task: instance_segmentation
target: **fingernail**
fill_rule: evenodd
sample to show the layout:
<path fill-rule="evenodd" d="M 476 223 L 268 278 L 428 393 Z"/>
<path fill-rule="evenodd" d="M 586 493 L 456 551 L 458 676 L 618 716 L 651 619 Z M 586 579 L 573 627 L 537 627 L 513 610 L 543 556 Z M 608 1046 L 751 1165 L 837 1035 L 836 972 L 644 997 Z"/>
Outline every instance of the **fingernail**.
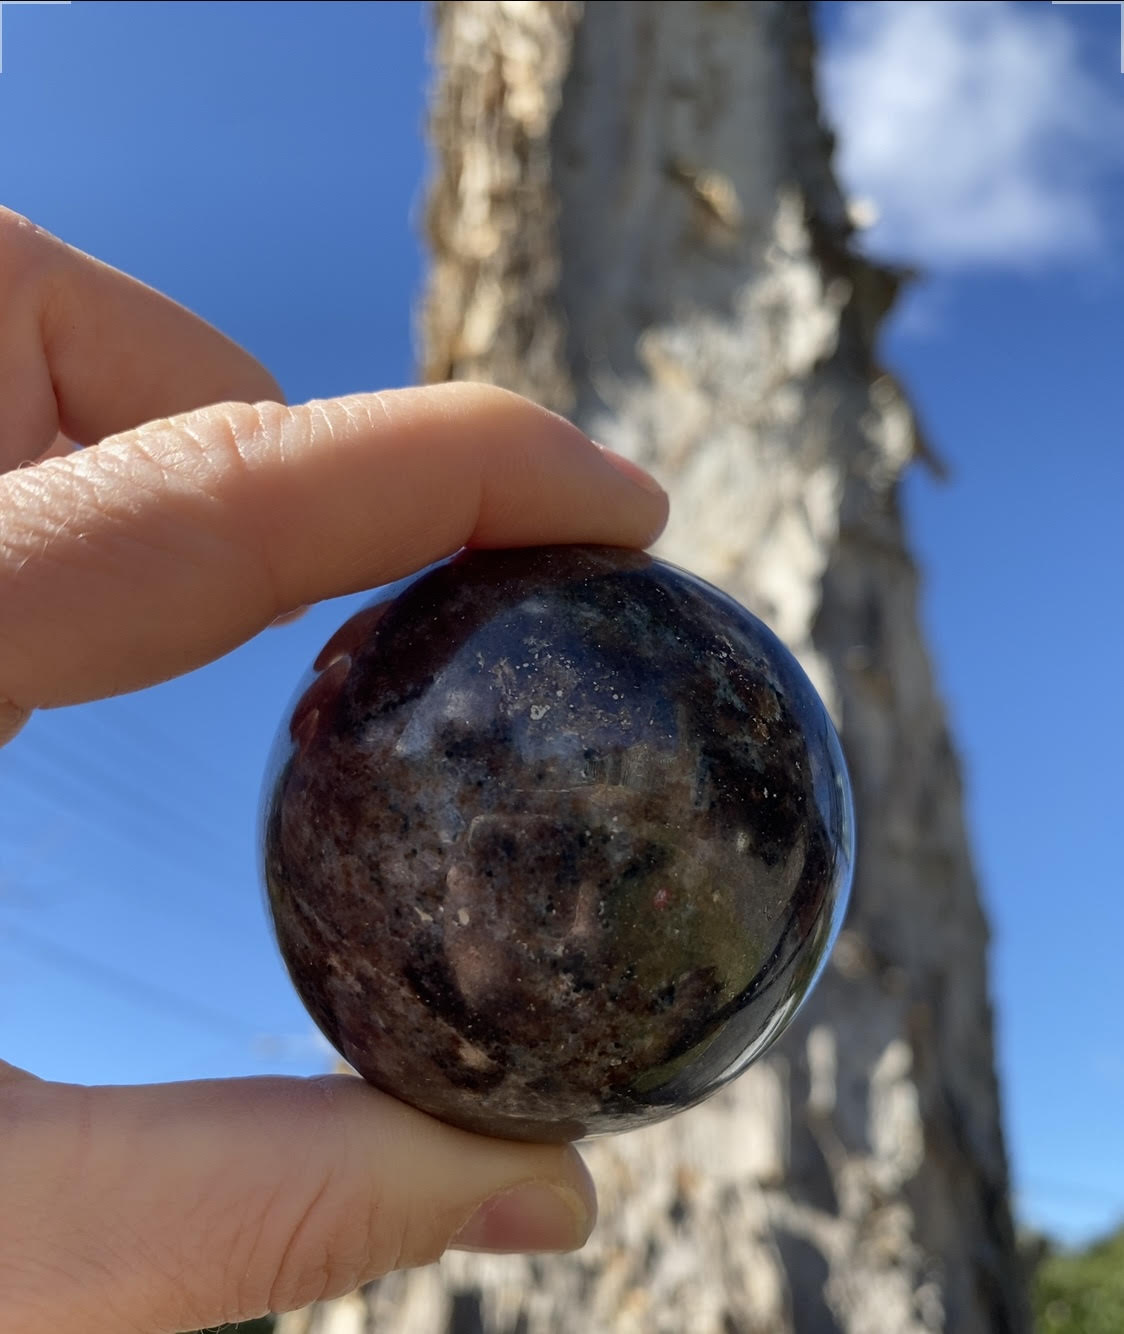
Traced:
<path fill-rule="evenodd" d="M 615 469 L 649 494 L 664 495 L 664 489 L 651 475 L 631 460 L 599 443 L 598 448 L 607 462 Z"/>
<path fill-rule="evenodd" d="M 577 1193 L 565 1188 L 536 1183 L 528 1183 L 497 1194 L 480 1206 L 450 1242 L 450 1249 L 499 1253 L 535 1253 L 571 1251 L 583 1245 L 592 1229 L 593 1211 Z"/>

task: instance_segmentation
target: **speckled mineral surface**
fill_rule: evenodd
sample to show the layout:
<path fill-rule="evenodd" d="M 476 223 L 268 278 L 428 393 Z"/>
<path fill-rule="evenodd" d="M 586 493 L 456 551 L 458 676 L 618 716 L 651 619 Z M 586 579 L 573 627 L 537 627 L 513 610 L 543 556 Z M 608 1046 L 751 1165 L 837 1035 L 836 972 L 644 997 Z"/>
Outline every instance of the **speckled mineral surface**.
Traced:
<path fill-rule="evenodd" d="M 637 1127 L 696 1103 L 735 1076 L 780 1033 L 811 986 L 838 927 L 849 886 L 853 840 L 850 796 L 841 750 L 823 705 L 795 660 L 760 621 L 704 581 L 643 553 L 601 546 L 464 553 L 378 600 L 333 636 L 287 725 L 267 787 L 264 830 L 267 889 L 281 951 L 298 992 L 327 1039 L 371 1083 L 453 1124 L 496 1135 L 553 1141 Z"/>

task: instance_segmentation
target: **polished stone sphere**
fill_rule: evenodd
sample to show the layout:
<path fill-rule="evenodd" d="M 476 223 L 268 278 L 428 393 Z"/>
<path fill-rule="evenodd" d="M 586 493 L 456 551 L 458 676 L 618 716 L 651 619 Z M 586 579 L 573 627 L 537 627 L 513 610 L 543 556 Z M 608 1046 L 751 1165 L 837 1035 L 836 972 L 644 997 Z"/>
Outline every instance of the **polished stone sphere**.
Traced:
<path fill-rule="evenodd" d="M 372 1084 L 450 1123 L 491 1135 L 548 1141 L 637 1128 L 695 1104 L 736 1076 L 780 1034 L 815 981 L 841 919 L 851 876 L 853 828 L 848 780 L 838 740 L 820 699 L 791 654 L 762 623 L 722 592 L 674 566 L 638 551 L 589 546 L 466 552 L 386 592 L 332 637 L 280 738 L 265 793 L 264 855 L 267 890 L 281 952 L 300 997 L 331 1044 Z"/>

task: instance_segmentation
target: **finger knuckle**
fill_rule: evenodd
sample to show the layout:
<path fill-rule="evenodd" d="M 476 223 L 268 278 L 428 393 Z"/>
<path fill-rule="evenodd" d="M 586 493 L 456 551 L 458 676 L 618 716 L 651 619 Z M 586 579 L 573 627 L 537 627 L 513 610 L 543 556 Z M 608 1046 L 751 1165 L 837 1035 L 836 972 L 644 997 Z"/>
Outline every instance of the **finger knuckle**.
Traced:
<path fill-rule="evenodd" d="M 6 255 L 13 252 L 26 255 L 31 247 L 40 247 L 43 243 L 54 239 L 47 232 L 25 216 L 7 207 L 0 206 L 0 254 Z"/>
<path fill-rule="evenodd" d="M 281 1311 L 295 1309 L 348 1292 L 365 1280 L 367 1268 L 363 1232 L 361 1206 L 337 1180 L 329 1179 L 289 1216 L 289 1221 L 274 1243 L 281 1248 L 267 1296 L 270 1309 Z"/>
<path fill-rule="evenodd" d="M 28 218 L 8 208 L 0 207 L 0 289 L 4 294 L 5 304 L 14 309 L 20 293 L 34 292 L 42 287 L 44 278 L 56 271 L 65 253 L 65 247 L 50 233 Z M 52 293 L 43 287 L 43 298 L 46 302 Z"/>
<path fill-rule="evenodd" d="M 270 1310 L 290 1310 L 339 1296 L 392 1271 L 432 1263 L 444 1252 L 452 1225 L 424 1201 L 388 1187 L 389 1164 L 372 1163 L 368 1136 L 356 1132 L 355 1082 L 336 1076 L 307 1082 L 306 1095 L 318 1100 L 319 1113 L 325 1117 L 323 1132 L 334 1145 L 331 1168 L 323 1168 L 321 1177 L 305 1184 L 302 1200 L 289 1208 L 280 1234 L 273 1232 L 272 1253 L 277 1257 L 268 1296 Z M 282 1211 L 274 1207 L 262 1225 L 275 1229 Z"/>

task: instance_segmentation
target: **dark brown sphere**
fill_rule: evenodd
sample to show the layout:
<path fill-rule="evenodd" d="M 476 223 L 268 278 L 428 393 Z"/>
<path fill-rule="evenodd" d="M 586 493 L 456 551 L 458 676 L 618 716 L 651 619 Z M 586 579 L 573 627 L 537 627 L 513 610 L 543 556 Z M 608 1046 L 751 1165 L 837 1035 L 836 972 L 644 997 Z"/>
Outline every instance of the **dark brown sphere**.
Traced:
<path fill-rule="evenodd" d="M 558 1140 L 639 1127 L 701 1101 L 739 1073 L 781 1033 L 818 975 L 843 914 L 851 873 L 854 819 L 843 757 L 827 712 L 795 659 L 760 621 L 708 583 L 644 553 L 602 546 L 465 553 L 384 594 L 332 638 L 286 726 L 268 783 L 264 827 L 266 885 L 280 948 L 299 996 L 330 1043 L 372 1084 L 456 1126 L 517 1139 Z"/>

